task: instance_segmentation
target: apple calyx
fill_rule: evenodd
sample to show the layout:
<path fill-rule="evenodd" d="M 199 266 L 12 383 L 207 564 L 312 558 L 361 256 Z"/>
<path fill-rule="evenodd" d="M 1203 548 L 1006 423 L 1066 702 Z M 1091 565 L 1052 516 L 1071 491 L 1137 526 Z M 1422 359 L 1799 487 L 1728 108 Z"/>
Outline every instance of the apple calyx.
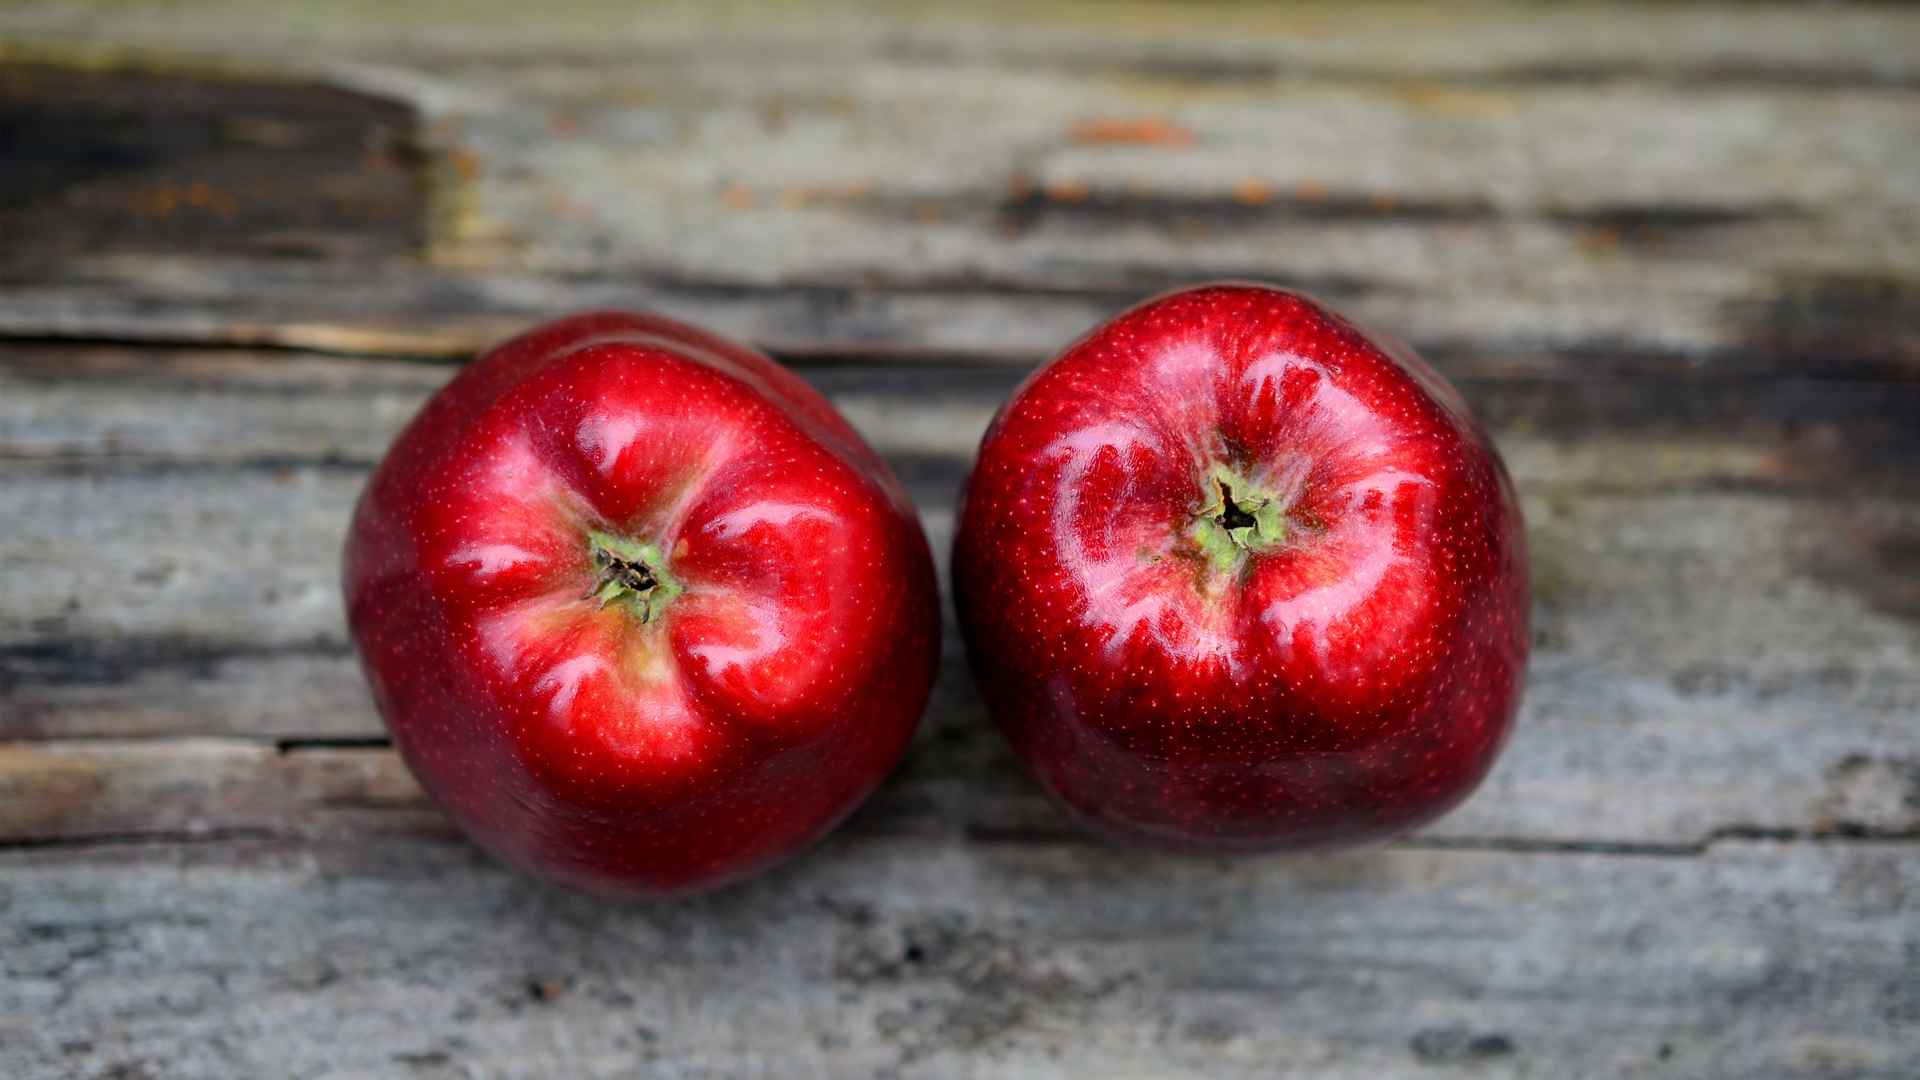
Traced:
<path fill-rule="evenodd" d="M 1191 535 L 1208 561 L 1220 571 L 1231 571 L 1248 555 L 1270 548 L 1283 540 L 1287 532 L 1284 511 L 1280 501 L 1232 470 L 1217 465 L 1207 476 L 1204 489 L 1212 496 L 1212 500 L 1195 513 Z"/>
<path fill-rule="evenodd" d="M 641 542 L 595 530 L 589 533 L 589 548 L 596 575 L 593 586 L 583 598 L 598 600 L 601 609 L 619 602 L 642 623 L 650 622 L 682 589 L 665 573 L 665 554 L 654 544 Z"/>

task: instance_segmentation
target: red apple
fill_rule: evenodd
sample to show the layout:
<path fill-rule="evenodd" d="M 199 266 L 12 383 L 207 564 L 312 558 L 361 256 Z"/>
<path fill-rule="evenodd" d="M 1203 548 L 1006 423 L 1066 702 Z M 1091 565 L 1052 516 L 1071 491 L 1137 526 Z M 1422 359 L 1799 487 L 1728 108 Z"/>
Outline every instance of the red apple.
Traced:
<path fill-rule="evenodd" d="M 991 424 L 963 498 L 952 572 L 971 664 L 997 722 L 1044 787 L 1078 818 L 1119 836 L 1183 847 L 1254 850 L 1332 845 L 1386 836 L 1434 818 L 1462 800 L 1485 776 L 1506 738 L 1519 702 L 1528 643 L 1529 591 L 1521 517 L 1505 467 L 1453 387 L 1403 345 L 1364 332 L 1299 293 L 1224 283 L 1153 299 L 1093 331 L 1028 378 Z"/>
<path fill-rule="evenodd" d="M 927 699 L 938 652 L 938 600 L 928 546 L 908 498 L 883 462 L 816 391 L 763 355 L 668 319 L 598 312 L 551 322 L 492 350 L 457 375 L 402 432 L 361 497 L 346 546 L 344 584 L 350 626 L 379 709 L 405 759 L 426 788 L 478 842 L 517 866 L 570 885 L 613 894 L 660 894 L 709 887 L 751 873 L 823 834 L 860 802 L 900 759 Z"/>

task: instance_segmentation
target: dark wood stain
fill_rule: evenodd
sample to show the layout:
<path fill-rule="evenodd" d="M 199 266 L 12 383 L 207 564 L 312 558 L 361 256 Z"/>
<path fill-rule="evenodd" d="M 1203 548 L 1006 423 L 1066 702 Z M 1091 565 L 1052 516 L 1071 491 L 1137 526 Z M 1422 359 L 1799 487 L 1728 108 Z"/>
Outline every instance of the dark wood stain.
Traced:
<path fill-rule="evenodd" d="M 1912 378 L 1920 373 L 1920 278 L 1864 271 L 1785 275 L 1775 283 L 1773 296 L 1764 303 L 1733 306 L 1725 315 L 1741 326 L 1747 350 L 1799 359 L 1798 369 L 1813 374 L 1841 365 L 1854 372 Z"/>
<path fill-rule="evenodd" d="M 0 233 L 10 237 L 7 259 L 18 262 L 66 253 L 205 253 L 350 258 L 410 253 L 424 244 L 426 201 L 415 111 L 404 104 L 313 83 L 246 80 L 126 71 L 76 70 L 44 65 L 16 65 L 0 72 Z"/>

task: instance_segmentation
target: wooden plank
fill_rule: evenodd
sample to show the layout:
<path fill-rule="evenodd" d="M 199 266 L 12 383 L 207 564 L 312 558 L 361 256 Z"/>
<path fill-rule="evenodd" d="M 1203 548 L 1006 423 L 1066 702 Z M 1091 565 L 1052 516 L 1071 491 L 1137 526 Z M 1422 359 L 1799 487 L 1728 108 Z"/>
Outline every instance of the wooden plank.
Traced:
<path fill-rule="evenodd" d="M 15 640 L 83 637 L 104 642 L 164 635 L 191 642 L 288 647 L 338 640 L 333 577 L 342 530 L 365 473 L 361 464 L 269 458 L 236 464 L 158 461 L 14 463 L 0 499 L 13 526 L 0 540 L 0 556 L 19 569 L 11 603 L 0 619 Z M 1565 452 L 1511 438 L 1513 461 L 1523 462 L 1542 598 L 1558 600 L 1588 581 L 1588 591 L 1624 590 L 1622 603 L 1668 603 L 1673 588 L 1684 598 L 1672 618 L 1712 643 L 1726 633 L 1711 621 L 1729 605 L 1761 607 L 1763 589 L 1821 582 L 1837 562 L 1855 561 L 1863 573 L 1846 581 L 1865 588 L 1861 606 L 1898 600 L 1870 579 L 1897 581 L 1906 570 L 1899 542 L 1913 506 L 1894 491 L 1873 495 L 1793 496 L 1743 488 L 1741 475 L 1765 477 L 1776 469 L 1763 451 L 1710 446 L 1696 486 L 1658 481 L 1637 484 L 1602 453 Z M 889 447 L 919 499 L 937 548 L 942 548 L 965 459 L 911 456 Z M 1686 579 L 1700 567 L 1747 577 L 1753 597 L 1702 596 Z M 1820 615 L 1809 597 L 1806 614 L 1820 628 L 1803 636 L 1817 647 L 1852 611 Z M 1761 625 L 1802 637 L 1797 603 L 1795 619 L 1761 617 Z M 1660 451 L 1625 458 L 1628 464 L 1659 466 Z M 1821 521 L 1820 530 L 1797 526 L 1795 518 Z M 1664 565 L 1642 565 L 1641 555 L 1666 558 Z M 1686 448 L 1666 448 L 1668 456 L 1686 458 Z M 1652 635 L 1651 627 L 1622 640 Z"/>
<path fill-rule="evenodd" d="M 1920 841 L 1920 754 L 1895 717 L 1852 702 L 1856 715 L 1839 725 L 1811 723 L 1744 687 L 1697 702 L 1643 680 L 1609 693 L 1601 677 L 1537 672 L 1531 704 L 1507 758 L 1483 791 L 1454 815 L 1420 833 L 1413 843 L 1535 849 L 1563 846 L 1659 851 L 1690 851 L 1727 836 L 1864 836 Z M 246 834 L 273 836 L 297 844 L 337 835 L 386 830 L 444 836 L 448 829 L 383 742 L 363 693 L 355 711 L 367 727 L 345 740 L 103 739 L 0 742 L 0 845 Z M 941 833 L 985 837 L 1083 838 L 1044 802 L 993 733 L 956 649 L 951 649 L 924 729 L 901 772 L 852 827 L 856 831 Z M 1875 689 L 1905 696 L 1907 716 L 1920 692 L 1911 684 Z"/>
<path fill-rule="evenodd" d="M 123 256 L 68 260 L 53 268 L 0 269 L 0 335 L 282 347 L 339 353 L 466 357 L 537 321 L 575 310 L 610 307 L 660 311 L 793 356 L 813 356 L 831 360 L 960 358 L 1023 362 L 1072 339 L 1126 304 L 1124 299 L 994 293 L 870 293 L 843 287 L 797 288 L 763 292 L 726 286 L 666 286 L 631 278 L 582 281 L 516 274 L 451 272 L 401 265 L 372 268 L 320 264 Z"/>
<path fill-rule="evenodd" d="M 1909 168 L 1920 129 L 1913 93 L 1677 92 L 1667 87 L 1402 92 L 1281 80 L 1237 95 L 1183 95 L 1076 72 L 866 66 L 850 88 L 839 65 L 809 61 L 739 72 L 706 63 L 637 79 L 624 69 L 572 69 L 563 92 L 456 117 L 449 143 L 478 163 L 458 194 L 464 217 L 434 235 L 433 254 L 447 264 L 573 274 L 644 271 L 678 280 L 739 284 L 986 283 L 1005 288 L 1152 291 L 1199 278 L 1254 276 L 1316 285 L 1425 340 L 1466 340 L 1472 331 L 1563 342 L 1572 334 L 1689 348 L 1746 305 L 1766 305 L 1807 280 L 1866 273 L 1911 291 L 1920 192 Z M 1087 142 L 1084 132 L 1105 119 L 1156 121 L 1181 134 L 1174 143 Z M 552 116 L 565 117 L 566 136 L 551 135 Z M 646 95 L 638 111 L 620 97 Z"/>
<path fill-rule="evenodd" d="M 797 8 L 739 23 L 698 6 L 654 7 L 642 21 L 600 2 L 555 14 L 537 30 L 501 11 L 464 13 L 457 27 L 391 10 L 252 3 L 189 21 L 128 5 L 58 4 L 45 11 L 0 13 L 16 53 L 109 67 L 150 58 L 183 84 L 246 60 L 256 69 L 321 74 L 417 102 L 442 122 L 440 142 L 463 147 L 473 219 L 546 226 L 518 242 L 551 246 L 548 261 L 608 260 L 627 241 L 662 240 L 661 210 L 684 212 L 673 239 L 702 244 L 715 208 L 772 202 L 784 211 L 865 205 L 890 218 L 924 218 L 914 199 L 1004 200 L 1016 174 L 1039 194 L 1080 188 L 1073 204 L 1099 194 L 1215 200 L 1246 215 L 1391 217 L 1403 202 L 1414 219 L 1553 212 L 1592 215 L 1584 225 L 1711 226 L 1791 210 L 1879 222 L 1878 207 L 1914 204 L 1916 186 L 1904 168 L 1920 19 L 1903 12 L 1739 13 L 1740 35 L 1722 33 L 1730 13 L 1703 4 L 1683 12 L 1548 12 L 1497 4 L 1451 6 L 1442 33 L 1407 33 L 1434 19 L 1374 8 L 1263 18 L 1242 8 L 1190 13 L 1145 35 L 1134 21 L 1152 9 L 1075 21 L 1073 34 L 1050 33 L 1066 16 L 1049 5 L 1025 5 L 1018 19 Z M 602 195 L 618 198 L 616 219 L 595 222 L 603 243 L 562 255 Z M 714 238 L 709 259 L 806 257 L 763 241 L 740 252 Z M 1713 84 L 1729 66 L 1753 68 L 1735 89 Z M 1192 78 L 1212 58 L 1229 69 L 1227 79 Z M 921 258 L 945 256 L 949 243 L 919 245 Z M 1547 57 L 1584 70 L 1540 70 Z M 1829 67 L 1828 75 L 1804 79 L 1806 63 Z M 1448 86 L 1458 76 L 1490 85 Z M 947 137 L 963 121 L 968 140 Z"/>
<path fill-rule="evenodd" d="M 288 461 L 374 463 L 403 424 L 456 369 L 450 365 L 342 360 L 314 354 L 281 355 L 233 350 L 169 350 L 141 347 L 26 346 L 0 344 L 0 458 L 50 460 L 110 458 L 200 462 Z"/>
<path fill-rule="evenodd" d="M 1569 490 L 1661 490 L 1727 488 L 1830 491 L 1847 478 L 1880 491 L 1907 491 L 1917 479 L 1909 463 L 1920 458 L 1920 384 L 1805 377 L 1753 378 L 1702 370 L 1677 379 L 1574 377 L 1566 368 L 1550 374 L 1494 369 L 1457 357 L 1441 357 L 1477 414 L 1498 435 L 1511 468 L 1524 485 Z M 455 369 L 439 364 L 338 358 L 314 353 L 134 346 L 0 343 L 0 459 L 107 463 L 372 465 L 404 421 Z M 1026 373 L 1021 369 L 976 369 L 926 364 L 909 371 L 874 365 L 807 365 L 802 371 L 882 452 L 903 463 L 942 457 L 964 467 L 994 411 Z"/>
<path fill-rule="evenodd" d="M 311 850 L 236 841 L 0 853 L 8 917 L 0 926 L 0 1062 L 20 1080 L 160 1072 L 208 1076 L 927 1076 L 1273 1076 L 1275 1068 L 1332 1077 L 1490 1076 L 1895 1077 L 1909 1076 L 1920 1009 L 1920 860 L 1874 844 L 1725 843 L 1687 857 L 1375 849 L 1326 858 L 1232 861 L 1060 846 L 841 833 L 812 855 L 748 886 L 665 906 L 616 906 L 545 890 L 484 862 L 465 847 L 374 835 Z"/>
<path fill-rule="evenodd" d="M 181 645 L 150 638 L 96 642 L 43 638 L 0 645 L 0 734 L 13 738 L 149 737 L 183 734 L 235 735 L 262 740 L 369 738 L 383 734 L 362 676 L 344 641 L 249 650 L 229 644 Z"/>
<path fill-rule="evenodd" d="M 1653 397 L 1641 386 L 1500 377 L 1466 384 L 1495 429 L 1527 497 L 1539 590 L 1538 649 L 1523 732 L 1487 791 L 1436 835 L 1690 845 L 1727 830 L 1903 832 L 1912 828 L 1912 775 L 1920 750 L 1906 717 L 1920 711 L 1911 546 L 1920 518 L 1906 465 L 1915 459 L 1912 384 L 1713 382 L 1667 384 Z M 344 640 L 335 583 L 339 537 L 367 466 L 399 423 L 450 370 L 432 365 L 267 355 L 47 347 L 13 350 L 0 367 L 0 511 L 22 525 L 0 538 L 0 560 L 16 568 L 1 625 L 5 738 L 224 736 L 276 742 L 380 736 Z M 908 477 L 944 561 L 952 497 L 980 431 L 1017 372 L 824 368 L 810 374 Z M 988 730 L 950 627 L 940 692 L 901 795 L 875 813 L 905 821 L 961 820 L 987 832 L 1058 829 Z M 138 797 L 72 836 L 145 832 Z M 254 748 L 241 751 L 248 784 L 276 785 Z M 1865 479 L 1879 495 L 1836 494 Z M 278 829 L 306 813 L 285 810 Z"/>
<path fill-rule="evenodd" d="M 11 258 L 0 303 L 0 333 L 301 345 L 349 351 L 467 353 L 521 319 L 594 302 L 666 306 L 794 355 L 932 355 L 1027 360 L 1050 351 L 1123 303 L 1178 282 L 1246 275 L 1310 286 L 1426 347 L 1485 364 L 1577 359 L 1585 369 L 1809 369 L 1910 378 L 1920 366 L 1920 184 L 1908 148 L 1920 143 L 1920 89 L 1903 76 L 1920 21 L 1905 13 L 1740 17 L 1737 39 L 1703 37 L 1726 13 L 1638 13 L 1673 32 L 1634 38 L 1646 71 L 1547 77 L 1514 57 L 1555 44 L 1562 55 L 1626 45 L 1604 11 L 1521 18 L 1498 6 L 1451 15 L 1456 34 L 1380 35 L 1399 15 L 1322 13 L 1236 34 L 1196 16 L 1181 34 L 1144 39 L 1111 17 L 1071 38 L 946 18 L 919 32 L 847 28 L 844 13 L 787 13 L 769 24 L 666 11 L 640 25 L 575 11 L 534 34 L 478 15 L 450 33 L 392 14 L 360 23 L 261 6 L 203 22 L 113 11 L 114 41 L 253 58 L 286 56 L 293 71 L 378 93 L 428 116 L 431 270 L 407 265 L 316 267 L 215 259 Z M 50 57 L 100 16 L 81 4 L 18 21 L 16 33 Z M 1190 46 L 1231 66 L 1254 54 L 1282 66 L 1220 83 L 1159 70 Z M 1352 53 L 1405 72 L 1490 63 L 1495 84 L 1465 87 L 1353 68 Z M 1727 88 L 1707 73 L 1765 54 L 1782 78 Z M 176 66 L 172 80 L 187 89 L 222 83 Z M 384 65 L 331 63 L 328 56 L 385 57 Z M 1813 55 L 1832 77 L 1793 75 Z M 1273 57 L 1302 54 L 1304 74 Z"/>
<path fill-rule="evenodd" d="M 254 354 L 57 347 L 11 348 L 0 360 L 0 452 L 24 470 L 19 499 L 36 489 L 45 507 L 91 483 L 135 491 L 134 503 L 115 503 L 126 514 L 143 499 L 161 513 L 192 514 L 182 502 L 158 495 L 158 486 L 221 488 L 228 469 L 247 487 L 319 485 L 332 509 L 308 509 L 297 531 L 318 536 L 338 529 L 360 477 L 401 423 L 450 372 L 445 367 Z M 1653 495 L 1832 493 L 1839 484 L 1869 483 L 1884 496 L 1900 498 L 1911 491 L 1909 462 L 1920 453 L 1911 424 L 1917 390 L 1907 384 L 1697 378 L 1676 384 L 1469 376 L 1461 384 L 1498 437 L 1522 487 L 1549 503 L 1580 494 Z M 987 418 L 1019 377 L 1019 372 L 826 368 L 809 371 L 810 376 L 938 508 L 948 502 Z M 330 560 L 326 540 L 307 540 L 316 564 Z M 315 499 L 295 492 L 271 501 L 312 504 Z M 138 533 L 132 521 L 117 521 L 118 535 Z M 238 527 L 215 513 L 216 528 Z"/>
<path fill-rule="evenodd" d="M 0 1075 L 1079 1076 L 1083 1075 L 1906 1076 L 1920 1051 L 1920 472 L 1920 109 L 1920 12 L 1883 7 L 1449 5 L 1030 4 L 1007 6 L 658 4 L 641 13 L 600 0 L 471 4 L 460 16 L 384 3 L 87 3 L 0 7 L 0 85 L 37 63 L 32 101 L 84 104 L 95 143 L 153 150 L 113 119 L 169 97 L 268 110 L 248 149 L 194 142 L 192 123 L 154 133 L 153 177 L 59 172 L 61 190 L 137 191 L 247 173 L 293 128 L 318 169 L 215 232 L 124 231 L 1 198 L 0 522 Z M 335 581 L 339 533 L 366 468 L 449 366 L 337 356 L 462 356 L 538 318 L 586 306 L 654 307 L 768 345 L 807 370 L 906 476 L 944 560 L 952 495 L 988 415 L 1027 366 L 1147 291 L 1224 274 L 1302 283 L 1432 352 L 1493 427 L 1525 493 L 1537 573 L 1536 658 L 1521 730 L 1486 789 L 1438 826 L 1384 848 L 1317 859 L 1234 861 L 1112 851 L 1065 827 L 992 734 L 950 627 L 933 706 L 902 771 L 821 850 L 747 887 L 680 904 L 617 908 L 524 882 L 461 842 L 385 744 L 343 637 Z M 405 214 L 363 231 L 298 193 L 361 179 L 346 136 L 418 113 L 420 140 L 370 140 Z"/>
<path fill-rule="evenodd" d="M 1908 719 L 1920 710 L 1915 611 L 1883 591 L 1920 521 L 1912 505 L 1719 493 L 1647 496 L 1593 494 L 1559 504 L 1532 499 L 1539 629 L 1526 713 L 1510 757 L 1479 798 L 1440 827 L 1440 835 L 1691 844 L 1727 829 L 1904 833 L 1914 828 L 1920 743 Z M 21 569 L 1 627 L 7 644 L 6 730 L 11 736 L 217 732 L 269 738 L 379 734 L 346 660 L 334 583 L 337 536 L 358 476 L 291 468 L 290 479 L 222 471 L 215 481 L 166 473 L 92 474 L 85 536 L 14 534 L 0 541 L 0 558 Z M 1057 829 L 989 732 L 950 627 L 941 690 L 900 813 L 972 822 L 985 830 Z M 76 504 L 70 483 L 37 484 L 15 469 L 5 490 L 26 521 Z M 108 833 L 140 832 L 144 805 L 135 800 Z M 937 551 L 944 554 L 951 514 L 927 514 Z M 86 545 L 129 545 L 123 561 L 90 556 Z M 1804 520 L 1833 522 L 1834 532 L 1809 535 Z M 316 716 L 306 706 L 346 710 Z"/>
<path fill-rule="evenodd" d="M 405 104 L 324 85 L 273 80 L 190 79 L 152 73 L 76 69 L 47 65 L 12 65 L 0 71 L 0 130 L 8 131 L 7 168 L 0 176 L 0 225 L 13 260 L 38 260 L 74 252 L 182 250 L 360 258 L 410 253 L 425 242 L 425 207 L 414 112 Z"/>
<path fill-rule="evenodd" d="M 1542 7 L 1519 0 L 1469 0 L 1440 11 L 1411 0 L 1356 6 L 1325 0 L 1268 8 L 1214 0 L 1176 5 L 1049 0 L 959 7 L 922 2 L 874 7 L 848 0 L 774 10 L 743 0 L 654 3 L 641 15 L 614 0 L 553 0 L 535 22 L 504 0 L 465 5 L 457 21 L 434 9 L 402 9 L 373 0 L 347 0 L 320 8 L 291 1 L 210 0 L 191 21 L 163 3 L 68 1 L 0 12 L 0 31 L 19 41 L 53 43 L 111 58 L 103 40 L 127 49 L 171 50 L 277 59 L 333 53 L 385 63 L 586 66 L 625 59 L 654 64 L 705 57 L 729 63 L 790 61 L 814 55 L 830 63 L 877 56 L 933 67 L 962 63 L 1130 69 L 1166 80 L 1227 87 L 1293 73 L 1567 84 L 1653 76 L 1683 84 L 1797 83 L 1815 86 L 1901 86 L 1920 79 L 1920 19 L 1897 5 L 1854 5 L 1811 12 L 1789 5 L 1759 7 L 1725 2 L 1627 8 L 1601 3 Z"/>
<path fill-rule="evenodd" d="M 1214 272 L 1172 273 L 1130 287 L 1076 290 L 977 281 L 926 285 L 908 277 L 759 289 L 725 281 L 659 282 L 640 276 L 574 278 L 512 273 L 175 257 L 101 256 L 45 266 L 0 266 L 0 336 L 292 348 L 347 354 L 465 357 L 535 322 L 577 309 L 612 307 L 662 311 L 759 345 L 790 361 L 1031 364 L 1057 351 L 1096 324 L 1164 287 L 1222 276 Z M 1808 374 L 1855 378 L 1913 379 L 1920 370 L 1920 292 L 1895 270 L 1846 271 L 1717 289 L 1700 283 L 1751 272 L 1707 270 L 1689 280 L 1634 281 L 1633 267 L 1623 267 L 1612 288 L 1569 288 L 1549 295 L 1502 286 L 1483 293 L 1442 274 L 1435 289 L 1379 289 L 1245 264 L 1224 272 L 1305 289 L 1334 302 L 1354 317 L 1409 340 L 1458 374 L 1653 375 L 1675 377 L 1706 371 L 1731 375 Z"/>
<path fill-rule="evenodd" d="M 450 823 L 436 813 L 393 752 L 316 748 L 284 753 L 273 746 L 222 740 L 175 739 L 162 742 L 77 741 L 46 744 L 0 744 L 0 791 L 9 807 L 0 842 L 255 834 L 291 837 L 356 836 L 385 830 L 446 838 L 455 834 Z"/>

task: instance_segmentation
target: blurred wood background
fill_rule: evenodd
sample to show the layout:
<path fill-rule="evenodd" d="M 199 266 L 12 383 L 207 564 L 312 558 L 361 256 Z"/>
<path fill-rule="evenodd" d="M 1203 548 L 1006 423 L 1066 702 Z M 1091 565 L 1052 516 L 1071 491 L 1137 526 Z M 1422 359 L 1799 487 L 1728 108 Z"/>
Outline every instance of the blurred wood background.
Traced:
<path fill-rule="evenodd" d="M 1121 3 L 731 5 L 135 2 L 0 6 L 0 1073 L 8 1077 L 1142 1076 L 1913 1077 L 1920 1066 L 1920 9 L 1893 6 Z M 1536 563 L 1536 653 L 1521 730 L 1488 786 L 1453 817 L 1388 847 L 1324 857 L 1230 862 L 1113 850 L 1072 831 L 1019 772 L 987 725 L 951 627 L 936 699 L 909 762 L 862 813 L 818 850 L 749 885 L 680 904 L 613 906 L 539 887 L 479 857 L 422 798 L 388 747 L 343 637 L 336 556 L 352 498 L 399 424 L 473 351 L 534 320 L 593 305 L 653 309 L 761 343 L 823 388 L 912 487 L 944 562 L 954 493 L 991 412 L 1028 368 L 1103 317 L 1162 288 L 1224 276 L 1296 284 L 1412 341 L 1458 382 L 1493 430 L 1523 490 Z"/>

